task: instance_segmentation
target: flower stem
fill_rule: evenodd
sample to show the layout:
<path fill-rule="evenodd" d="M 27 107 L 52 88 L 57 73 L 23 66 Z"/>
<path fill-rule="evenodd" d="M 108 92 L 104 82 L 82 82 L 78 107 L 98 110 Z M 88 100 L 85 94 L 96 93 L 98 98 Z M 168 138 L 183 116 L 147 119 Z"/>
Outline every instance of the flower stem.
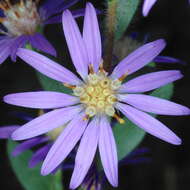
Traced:
<path fill-rule="evenodd" d="M 105 49 L 104 64 L 105 70 L 109 72 L 111 68 L 113 53 L 115 37 L 116 23 L 117 23 L 116 21 L 117 17 L 116 19 L 117 14 L 116 14 L 118 2 L 118 0 L 108 0 L 108 5 L 106 21 L 106 32 Z"/>

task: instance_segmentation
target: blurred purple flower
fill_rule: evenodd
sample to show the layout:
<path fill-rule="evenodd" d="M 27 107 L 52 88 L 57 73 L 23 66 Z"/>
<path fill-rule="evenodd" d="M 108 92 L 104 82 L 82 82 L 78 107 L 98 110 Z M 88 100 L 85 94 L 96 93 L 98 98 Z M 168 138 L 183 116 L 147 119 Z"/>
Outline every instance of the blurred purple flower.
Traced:
<path fill-rule="evenodd" d="M 78 2 L 80 0 L 47 0 L 40 6 L 38 6 L 40 0 L 21 0 L 18 2 L 13 4 L 8 0 L 2 0 L 0 3 L 0 20 L 1 24 L 0 29 L 0 33 L 3 34 L 0 38 L 0 64 L 3 63 L 8 56 L 11 56 L 12 61 L 16 61 L 16 52 L 19 47 L 24 47 L 26 43 L 30 43 L 32 47 L 47 53 L 51 55 L 56 56 L 56 51 L 54 48 L 43 35 L 39 33 L 39 29 L 43 27 L 43 26 L 47 24 L 51 24 L 61 22 L 61 12 L 66 9 Z M 76 17 L 82 14 L 81 9 L 73 12 Z"/>
<path fill-rule="evenodd" d="M 144 0 L 143 9 L 143 16 L 147 16 L 149 12 L 153 6 L 156 2 L 158 0 Z"/>
<path fill-rule="evenodd" d="M 41 147 L 37 149 L 38 150 L 34 152 L 30 160 L 29 161 L 29 168 L 33 168 L 34 167 L 45 159 L 45 158 L 53 143 L 53 142 L 59 134 L 60 131 L 58 127 L 58 130 L 56 129 L 50 132 L 46 135 L 29 139 L 22 142 L 15 147 L 12 153 L 13 156 L 18 156 L 22 153 L 36 146 L 40 145 Z M 8 126 L 1 126 L 0 129 L 0 139 L 11 139 L 11 136 L 14 131 L 20 127 L 22 127 L 19 125 L 12 125 Z M 16 117 L 21 119 L 26 122 L 33 120 L 35 118 L 25 113 L 19 112 L 17 112 L 13 114 L 17 116 Z M 41 109 L 40 114 L 41 115 L 45 112 L 46 114 L 46 111 L 42 111 Z"/>
<path fill-rule="evenodd" d="M 146 74 L 121 84 L 125 77 L 142 68 L 156 57 L 162 50 L 165 46 L 164 40 L 160 39 L 142 46 L 125 58 L 116 66 L 110 76 L 103 68 L 101 41 L 100 33 L 95 8 L 89 3 L 87 3 L 84 20 L 83 37 L 70 11 L 66 10 L 63 14 L 63 28 L 67 43 L 73 63 L 81 79 L 67 69 L 42 55 L 30 50 L 20 48 L 17 53 L 18 56 L 36 69 L 49 77 L 62 83 L 73 90 L 73 96 L 59 92 L 45 91 L 11 94 L 4 97 L 4 101 L 10 104 L 31 108 L 44 109 L 56 109 L 31 121 L 15 131 L 12 135 L 13 140 L 22 140 L 29 139 L 48 132 L 60 126 L 67 125 L 49 151 L 43 163 L 41 172 L 43 176 L 52 172 L 68 155 L 81 138 L 81 141 L 76 155 L 74 171 L 71 179 L 70 188 L 74 189 L 78 187 L 84 179 L 93 161 L 98 146 L 100 155 L 105 174 L 112 186 L 118 186 L 118 162 L 116 146 L 109 119 L 110 116 L 116 118 L 121 124 L 125 121 L 117 115 L 116 109 L 120 110 L 124 115 L 138 126 L 153 135 L 167 142 L 177 145 L 181 144 L 181 140 L 170 130 L 163 124 L 143 111 L 157 114 L 168 115 L 189 115 L 190 111 L 187 107 L 162 99 L 145 95 L 128 93 L 137 93 L 150 91 L 181 78 L 182 74 L 178 71 L 163 71 Z"/>
<path fill-rule="evenodd" d="M 29 162 L 29 167 L 31 168 L 35 167 L 38 163 L 42 162 L 45 158 L 52 145 L 52 142 L 48 136 L 41 136 L 39 137 L 31 138 L 31 139 L 24 141 L 15 147 L 15 148 L 12 153 L 13 156 L 17 156 L 26 151 L 38 145 L 44 145 L 36 151 L 31 158 Z M 10 139 L 13 132 L 21 126 L 18 125 L 14 125 L 10 126 L 5 126 L 0 128 L 0 139 Z M 45 145 L 43 144 L 46 143 Z"/>

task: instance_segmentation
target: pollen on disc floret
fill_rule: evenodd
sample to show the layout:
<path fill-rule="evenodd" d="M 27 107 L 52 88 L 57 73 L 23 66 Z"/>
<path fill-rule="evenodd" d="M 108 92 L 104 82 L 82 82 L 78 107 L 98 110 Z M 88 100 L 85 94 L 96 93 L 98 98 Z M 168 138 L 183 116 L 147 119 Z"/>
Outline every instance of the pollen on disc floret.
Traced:
<path fill-rule="evenodd" d="M 28 0 L 20 0 L 19 2 L 12 4 L 10 0 L 4 0 L 0 2 L 0 8 L 3 10 L 5 17 L 1 18 L 1 22 L 7 29 L 9 34 L 14 35 L 12 36 L 17 36 L 25 34 L 27 35 L 33 34 L 35 33 L 37 28 L 41 21 L 38 13 L 37 6 L 38 1 Z"/>
<path fill-rule="evenodd" d="M 117 99 L 117 91 L 120 87 L 122 82 L 117 79 L 115 80 L 111 79 L 105 71 L 101 69 L 96 73 L 91 70 L 90 68 L 90 72 L 85 81 L 82 85 L 78 86 L 76 86 L 73 90 L 74 95 L 79 97 L 80 98 L 80 102 L 84 105 L 86 114 L 87 116 L 92 117 L 96 115 L 97 114 L 105 114 L 109 116 L 113 116 L 115 115 L 115 111 L 114 104 L 116 103 Z"/>

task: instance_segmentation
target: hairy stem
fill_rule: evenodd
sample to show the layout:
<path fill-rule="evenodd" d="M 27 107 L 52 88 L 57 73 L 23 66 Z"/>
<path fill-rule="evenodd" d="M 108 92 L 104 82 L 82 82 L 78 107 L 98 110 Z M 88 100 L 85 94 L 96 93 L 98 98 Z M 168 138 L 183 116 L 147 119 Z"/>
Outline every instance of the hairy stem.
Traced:
<path fill-rule="evenodd" d="M 118 0 L 109 0 L 108 3 L 107 15 L 106 20 L 106 33 L 105 38 L 106 36 L 105 43 L 105 49 L 104 64 L 105 70 L 109 72 L 111 68 L 113 54 L 114 44 L 115 37 L 116 23 L 116 18 L 117 14 L 116 14 L 118 2 Z"/>

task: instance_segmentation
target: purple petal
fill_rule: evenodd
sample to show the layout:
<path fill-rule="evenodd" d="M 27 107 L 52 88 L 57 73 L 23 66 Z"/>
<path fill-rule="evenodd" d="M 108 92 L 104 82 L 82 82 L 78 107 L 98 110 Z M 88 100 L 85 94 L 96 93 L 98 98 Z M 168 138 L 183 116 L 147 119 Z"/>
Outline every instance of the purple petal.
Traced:
<path fill-rule="evenodd" d="M 51 111 L 45 114 L 34 119 L 21 127 L 15 131 L 12 135 L 12 139 L 15 140 L 22 140 L 31 138 L 48 132 L 49 131 L 66 124 L 68 122 L 73 118 L 81 111 L 81 107 L 77 106 L 73 106 L 73 107 L 64 108 Z"/>
<path fill-rule="evenodd" d="M 141 157 L 139 158 L 134 158 L 130 160 L 126 161 L 125 165 L 133 165 L 142 164 L 149 163 L 153 160 L 151 158 L 147 157 Z"/>
<path fill-rule="evenodd" d="M 12 153 L 13 156 L 17 156 L 27 150 L 35 146 L 43 143 L 48 141 L 49 140 L 48 137 L 40 137 L 36 138 L 30 139 L 21 143 L 15 147 Z"/>
<path fill-rule="evenodd" d="M 129 104 L 143 111 L 149 112 L 157 114 L 166 115 L 176 115 L 174 116 L 183 115 L 190 115 L 190 109 L 184 106 L 174 103 L 170 101 L 155 97 L 147 95 L 137 94 L 129 94 L 125 95 L 119 95 L 118 98 L 121 101 Z"/>
<path fill-rule="evenodd" d="M 11 134 L 17 129 L 21 126 L 18 125 L 14 125 L 10 126 L 6 126 L 0 127 L 0 139 L 7 139 L 11 138 Z"/>
<path fill-rule="evenodd" d="M 167 56 L 157 56 L 154 60 L 154 62 L 163 63 L 178 63 L 185 64 L 185 62 L 184 62 L 179 59 Z"/>
<path fill-rule="evenodd" d="M 76 116 L 75 117 L 67 126 L 61 134 L 53 145 L 48 154 L 42 166 L 41 173 L 43 175 L 47 175 L 50 173 L 64 160 L 74 147 L 81 137 L 87 125 L 88 121 L 83 119 L 85 115 L 84 113 L 83 113 Z"/>
<path fill-rule="evenodd" d="M 12 38 L 5 35 L 1 35 L 3 36 L 0 36 L 0 44 L 5 42 L 1 41 L 3 40 L 11 40 Z M 1 28 L 0 30 L 1 32 Z"/>
<path fill-rule="evenodd" d="M 0 43 L 0 64 L 2 64 L 7 58 L 11 53 L 11 48 L 13 41 L 14 40 L 9 38 L 7 39 L 8 38 L 1 40 Z"/>
<path fill-rule="evenodd" d="M 123 84 L 119 90 L 119 92 L 124 93 L 137 93 L 146 92 L 158 88 L 167 84 L 175 81 L 183 77 L 184 76 L 180 73 L 181 72 L 176 70 L 172 70 L 170 71 L 163 71 L 155 72 L 147 74 L 137 77 Z"/>
<path fill-rule="evenodd" d="M 38 53 L 27 49 L 19 48 L 17 55 L 31 66 L 33 67 L 40 72 L 49 77 L 55 80 L 73 85 L 76 85 L 80 83 L 81 81 L 71 72 L 67 69 L 53 61 L 42 55 Z"/>
<path fill-rule="evenodd" d="M 52 0 L 54 1 L 50 0 L 46 0 L 44 4 L 40 7 L 40 16 L 41 14 L 42 18 L 47 19 L 47 18 L 59 13 L 69 8 L 73 5 L 79 1 L 80 0 Z"/>
<path fill-rule="evenodd" d="M 78 18 L 79 17 L 84 16 L 85 12 L 85 8 L 81 8 L 83 9 L 79 9 L 72 11 L 71 12 L 74 18 Z M 98 10 L 97 12 L 99 13 Z"/>
<path fill-rule="evenodd" d="M 75 161 L 75 165 L 71 180 L 70 184 L 70 188 L 73 189 L 77 188 L 82 182 L 84 179 L 91 165 L 96 152 L 97 147 L 98 143 L 99 135 L 99 118 L 95 117 L 90 123 L 87 127 L 86 131 L 85 131 L 79 146 L 76 157 Z"/>
<path fill-rule="evenodd" d="M 29 162 L 29 168 L 34 168 L 36 165 L 44 160 L 52 145 L 53 144 L 48 144 L 44 146 L 35 152 L 31 158 Z"/>
<path fill-rule="evenodd" d="M 87 48 L 87 52 L 89 57 L 90 64 L 93 64 L 95 72 L 97 72 L 99 67 L 99 65 L 101 62 L 102 55 L 101 38 L 99 28 L 99 26 L 95 9 L 91 3 L 87 3 L 86 8 L 84 21 L 83 36 L 84 41 Z"/>
<path fill-rule="evenodd" d="M 55 49 L 44 36 L 38 33 L 33 34 L 35 35 L 31 35 L 29 39 L 30 39 L 30 44 L 31 42 L 32 47 L 36 48 L 36 49 L 49 54 L 53 56 L 56 56 L 57 54 Z"/>
<path fill-rule="evenodd" d="M 49 0 L 45 0 L 47 1 L 44 1 L 40 8 L 40 9 L 47 10 L 47 12 L 51 10 L 52 8 L 52 10 L 55 9 L 57 8 L 55 7 L 60 7 L 60 5 L 64 2 L 61 0 L 53 0 L 55 1 Z"/>
<path fill-rule="evenodd" d="M 131 74 L 140 69 L 150 62 L 165 48 L 166 44 L 164 40 L 163 39 L 159 39 L 159 40 L 154 41 L 146 44 L 142 46 L 130 54 L 119 63 L 115 68 L 112 74 L 113 79 L 114 78 L 118 78 L 122 76 L 122 75 Z"/>
<path fill-rule="evenodd" d="M 23 47 L 26 43 L 28 39 L 28 36 L 24 35 L 22 35 L 20 36 L 15 38 L 15 39 L 11 47 L 11 57 L 12 61 L 16 62 L 16 53 L 18 49 L 18 48 Z"/>
<path fill-rule="evenodd" d="M 55 24 L 63 22 L 62 21 L 62 15 L 57 15 L 55 16 L 54 16 L 50 18 L 45 21 L 44 22 L 45 26 L 47 24 Z"/>
<path fill-rule="evenodd" d="M 139 127 L 156 137 L 161 139 L 169 143 L 176 145 L 180 145 L 181 143 L 181 139 L 177 136 L 169 129 L 159 121 L 151 116 L 130 106 L 118 103 L 117 106 L 118 109 L 130 120 Z"/>
<path fill-rule="evenodd" d="M 45 21 L 44 22 L 43 24 L 46 24 L 44 25 L 49 24 L 55 24 L 63 22 L 62 21 L 62 15 L 60 14 L 58 15 L 54 15 L 56 16 L 51 17 Z M 71 12 L 74 18 L 78 18 L 79 17 L 84 16 L 85 9 L 80 9 L 72 11 Z"/>
<path fill-rule="evenodd" d="M 75 104 L 79 102 L 79 100 L 77 97 L 73 96 L 58 92 L 46 91 L 41 91 L 37 92 L 29 92 L 10 94 L 5 96 L 3 101 L 9 104 L 25 107 L 33 108 L 48 109 L 58 108 L 68 106 Z"/>
<path fill-rule="evenodd" d="M 60 6 L 56 6 L 58 7 L 54 9 L 54 14 L 57 13 L 55 14 L 62 12 L 67 9 L 68 9 L 75 4 L 80 1 L 82 0 L 64 0 L 64 1 Z"/>
<path fill-rule="evenodd" d="M 1 9 L 0 10 L 0 17 L 5 17 L 4 11 Z"/>
<path fill-rule="evenodd" d="M 81 8 L 83 9 L 79 9 L 71 11 L 72 14 L 74 18 L 77 18 L 85 15 L 85 8 Z M 94 9 L 96 10 L 96 14 L 99 15 L 99 14 L 103 14 L 103 11 L 102 11 L 98 9 Z"/>
<path fill-rule="evenodd" d="M 117 151 L 115 142 L 112 130 L 109 122 L 106 117 L 103 117 L 101 118 L 100 127 L 99 147 L 100 155 L 101 159 L 106 176 L 109 181 L 112 185 L 112 186 L 117 187 L 118 185 L 118 164 Z"/>
<path fill-rule="evenodd" d="M 63 12 L 62 23 L 63 21 L 63 28 L 65 36 L 69 50 L 73 63 L 74 64 L 77 71 L 81 76 L 84 80 L 85 79 L 88 73 L 88 64 L 89 62 L 86 48 L 80 32 L 76 22 L 73 17 L 70 11 L 68 10 L 67 10 Z"/>
<path fill-rule="evenodd" d="M 144 0 L 143 9 L 143 16 L 147 16 L 149 12 L 153 6 L 156 2 L 158 0 Z"/>

